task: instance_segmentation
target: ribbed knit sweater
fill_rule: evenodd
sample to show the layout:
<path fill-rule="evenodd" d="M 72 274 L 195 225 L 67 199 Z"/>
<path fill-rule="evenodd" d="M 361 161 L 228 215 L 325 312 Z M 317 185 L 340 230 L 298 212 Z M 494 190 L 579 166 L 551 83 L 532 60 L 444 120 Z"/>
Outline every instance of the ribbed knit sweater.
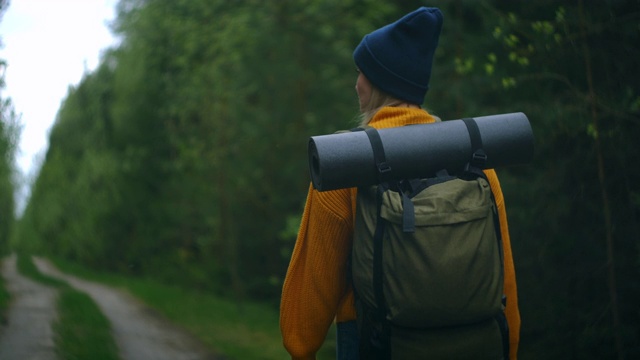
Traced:
<path fill-rule="evenodd" d="M 280 326 L 285 347 L 293 359 L 315 359 L 315 354 L 324 342 L 329 328 L 334 320 L 338 322 L 350 321 L 356 318 L 353 289 L 347 274 L 347 263 L 350 255 L 355 218 L 356 197 L 357 189 L 353 188 L 319 192 L 310 186 L 297 238 L 283 287 L 280 310 Z M 487 170 L 486 173 L 496 200 L 501 226 L 504 256 L 504 288 L 508 303 L 505 310 L 510 330 L 510 350 L 511 360 L 516 359 L 519 340 L 520 324 L 515 273 L 508 228 L 504 199 L 497 176 L 493 170 Z M 380 110 L 368 124 L 378 129 L 433 122 L 435 118 L 422 109 L 387 107 Z"/>

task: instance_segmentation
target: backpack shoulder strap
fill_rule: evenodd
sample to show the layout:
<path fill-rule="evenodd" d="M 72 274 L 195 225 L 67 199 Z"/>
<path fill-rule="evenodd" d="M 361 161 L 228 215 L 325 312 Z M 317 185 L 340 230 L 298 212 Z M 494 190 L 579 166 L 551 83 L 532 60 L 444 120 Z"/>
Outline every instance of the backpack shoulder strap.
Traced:
<path fill-rule="evenodd" d="M 473 154 L 469 162 L 466 166 L 462 176 L 469 178 L 482 178 L 489 183 L 487 176 L 482 170 L 485 166 L 487 158 L 486 154 L 482 148 L 483 147 L 482 140 L 476 121 L 470 117 L 463 119 L 469 133 L 470 137 Z M 500 220 L 497 205 L 493 191 L 490 191 L 493 208 L 493 217 L 496 236 L 498 244 L 501 271 L 504 273 L 504 258 Z M 507 320 L 505 314 L 501 313 L 497 318 L 502 337 L 504 359 L 509 359 L 510 346 L 509 339 L 509 332 Z M 506 306 L 506 296 L 502 297 L 503 306 Z"/>
<path fill-rule="evenodd" d="M 365 131 L 372 147 L 375 165 L 377 170 L 378 184 L 376 192 L 376 224 L 373 239 L 373 262 L 372 285 L 376 307 L 372 312 L 373 319 L 378 325 L 372 330 L 370 339 L 361 339 L 361 341 L 368 342 L 376 349 L 375 353 L 369 354 L 378 359 L 390 359 L 390 335 L 391 327 L 387 319 L 387 306 L 383 289 L 383 241 L 385 229 L 385 223 L 381 215 L 381 208 L 383 199 L 383 195 L 390 187 L 389 181 L 391 173 L 391 168 L 387 162 L 383 144 L 379 134 L 375 128 L 368 126 L 358 127 L 351 131 Z"/>

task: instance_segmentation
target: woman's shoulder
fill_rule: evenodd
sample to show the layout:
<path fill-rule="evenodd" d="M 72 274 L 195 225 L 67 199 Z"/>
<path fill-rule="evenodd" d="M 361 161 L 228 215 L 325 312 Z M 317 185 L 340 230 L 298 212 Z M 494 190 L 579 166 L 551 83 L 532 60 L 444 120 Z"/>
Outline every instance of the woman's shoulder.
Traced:
<path fill-rule="evenodd" d="M 312 203 L 321 206 L 324 210 L 329 211 L 342 218 L 350 218 L 352 214 L 353 202 L 356 190 L 354 187 L 321 192 L 313 189 L 311 193 L 312 199 Z"/>

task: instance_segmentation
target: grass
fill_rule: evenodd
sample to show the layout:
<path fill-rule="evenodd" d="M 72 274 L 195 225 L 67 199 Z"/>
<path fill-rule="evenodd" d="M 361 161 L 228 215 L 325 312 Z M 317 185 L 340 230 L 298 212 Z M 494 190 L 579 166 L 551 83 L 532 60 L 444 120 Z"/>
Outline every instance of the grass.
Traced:
<path fill-rule="evenodd" d="M 76 359 L 115 360 L 119 358 L 117 348 L 110 333 L 110 324 L 89 296 L 74 290 L 66 289 L 61 291 L 58 301 L 58 313 L 60 320 L 53 326 L 56 337 L 57 352 L 60 357 L 66 359 Z"/>
<path fill-rule="evenodd" d="M 63 288 L 68 286 L 65 282 L 45 275 L 40 272 L 35 265 L 32 260 L 30 255 L 23 253 L 19 253 L 17 259 L 17 266 L 18 270 L 21 274 L 30 278 L 45 285 L 51 286 L 57 288 Z"/>
<path fill-rule="evenodd" d="M 262 303 L 245 301 L 237 302 L 210 294 L 163 284 L 147 279 L 135 279 L 113 274 L 93 272 L 73 264 L 59 260 L 55 260 L 56 265 L 62 270 L 80 277 L 127 290 L 170 320 L 186 329 L 210 348 L 232 359 L 256 359 L 273 360 L 290 358 L 283 347 L 278 324 L 279 320 L 278 311 L 271 306 Z M 332 328 L 325 344 L 318 354 L 317 359 L 335 359 L 335 329 Z"/>
<path fill-rule="evenodd" d="M 87 359 L 104 360 L 115 360 L 119 359 L 116 345 L 111 335 L 110 324 L 93 301 L 89 296 L 70 287 L 66 282 L 44 275 L 36 267 L 28 254 L 18 254 L 18 272 L 43 284 L 57 288 L 59 292 L 57 303 L 58 318 L 53 325 L 56 352 L 59 358 L 65 360 Z"/>

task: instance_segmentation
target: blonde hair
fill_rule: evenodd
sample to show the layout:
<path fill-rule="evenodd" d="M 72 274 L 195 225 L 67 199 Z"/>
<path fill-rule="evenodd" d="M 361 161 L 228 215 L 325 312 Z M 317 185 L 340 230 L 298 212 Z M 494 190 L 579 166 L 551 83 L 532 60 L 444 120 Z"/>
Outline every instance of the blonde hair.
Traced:
<path fill-rule="evenodd" d="M 371 84 L 371 93 L 369 101 L 361 111 L 357 119 L 359 126 L 367 125 L 380 109 L 387 106 L 397 106 L 406 102 L 387 94 L 375 86 Z M 442 121 L 441 118 L 431 113 L 431 115 L 437 123 L 438 122 Z"/>
<path fill-rule="evenodd" d="M 360 125 L 367 125 L 374 116 L 382 107 L 389 106 L 395 106 L 405 102 L 387 94 L 375 86 L 371 84 L 371 92 L 370 97 L 368 102 L 362 110 L 358 118 Z"/>

